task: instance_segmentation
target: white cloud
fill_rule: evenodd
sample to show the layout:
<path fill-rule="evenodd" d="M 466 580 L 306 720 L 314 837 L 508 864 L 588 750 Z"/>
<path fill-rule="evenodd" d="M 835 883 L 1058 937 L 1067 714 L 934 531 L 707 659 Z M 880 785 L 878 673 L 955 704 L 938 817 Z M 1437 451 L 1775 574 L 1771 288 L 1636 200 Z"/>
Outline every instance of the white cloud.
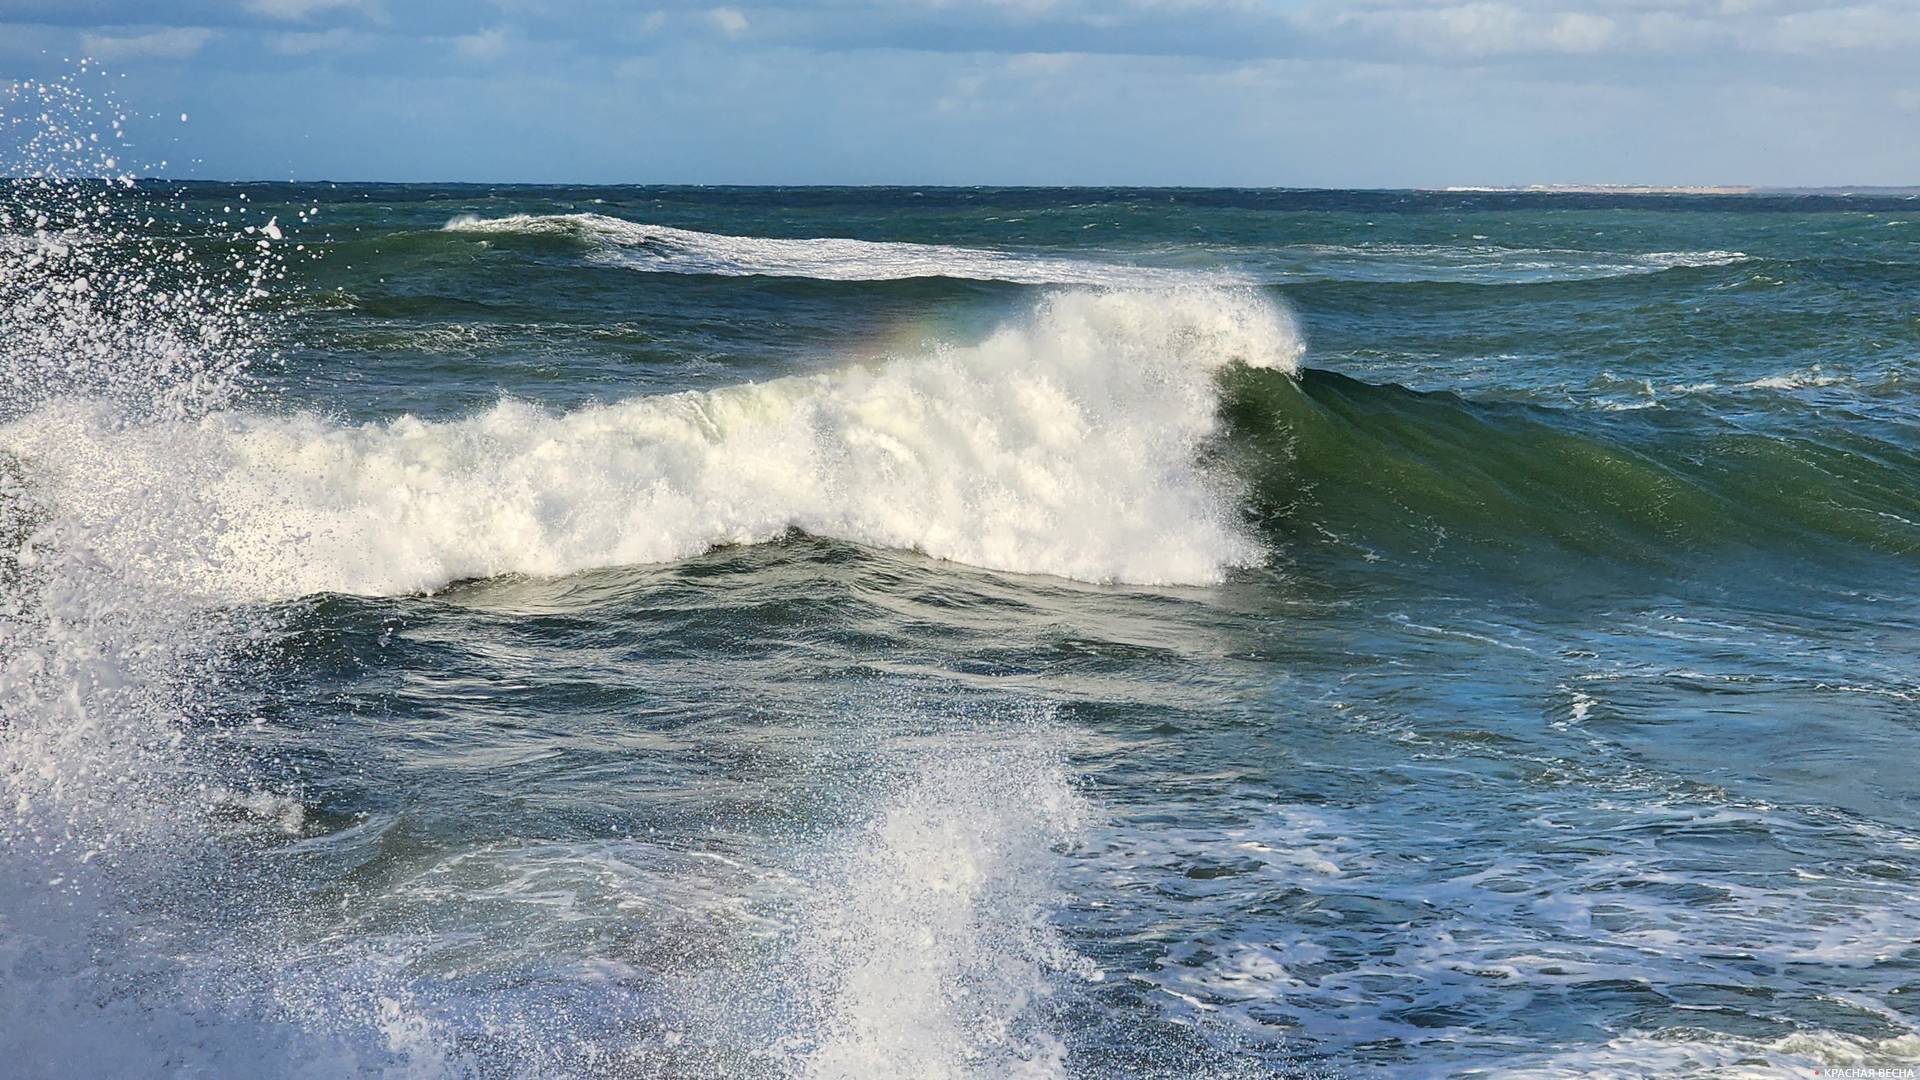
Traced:
<path fill-rule="evenodd" d="M 268 49 L 278 54 L 293 56 L 342 51 L 358 43 L 358 34 L 345 28 L 336 28 L 328 31 L 294 31 L 268 34 L 265 39 Z"/>
<path fill-rule="evenodd" d="M 1080 58 L 1078 54 L 1062 53 L 1022 53 L 1010 56 L 1005 63 L 1006 70 L 1013 75 L 1030 78 L 1048 78 L 1060 76 L 1072 69 Z"/>
<path fill-rule="evenodd" d="M 1659 51 L 1676 51 L 1707 46 L 1726 37 L 1725 21 L 1717 22 L 1673 11 L 1656 11 L 1641 15 L 1633 21 L 1633 35 L 1639 42 L 1648 48 Z"/>
<path fill-rule="evenodd" d="M 1522 10 L 1511 4 L 1459 4 L 1445 8 L 1405 8 L 1352 15 L 1349 20 L 1374 31 L 1384 31 L 1430 53 L 1458 56 L 1495 56 L 1517 52 L 1592 52 L 1613 30 L 1613 21 L 1599 15 L 1547 15 Z"/>
<path fill-rule="evenodd" d="M 256 14 L 284 20 L 303 20 L 317 13 L 342 9 L 356 10 L 373 13 L 374 0 L 246 0 L 245 8 Z"/>
<path fill-rule="evenodd" d="M 986 86 L 986 78 L 977 74 L 969 74 L 958 77 L 953 80 L 947 93 L 943 94 L 935 103 L 936 109 L 942 112 L 950 112 L 966 108 L 977 102 Z"/>
<path fill-rule="evenodd" d="M 1346 4 L 1312 3 L 1280 17 L 1308 40 L 1347 31 L 1371 45 L 1397 44 L 1428 55 L 1473 58 L 1522 55 L 1727 51 L 1813 55 L 1855 51 L 1888 51 L 1920 47 L 1920 0 L 1879 0 L 1862 4 L 1814 0 L 1509 0 L 1350 0 Z"/>
<path fill-rule="evenodd" d="M 1008 12 L 1017 16 L 1032 17 L 1047 14 L 1062 6 L 1055 0 L 918 0 L 919 6 L 935 11 L 954 10 L 966 10 L 971 7 L 984 7 Z"/>
<path fill-rule="evenodd" d="M 177 27 L 123 34 L 87 33 L 82 36 L 82 49 L 96 59 L 110 61 L 134 58 L 184 59 L 196 55 L 213 36 L 211 29 Z"/>
<path fill-rule="evenodd" d="M 510 38 L 504 27 L 494 27 L 489 29 L 455 37 L 452 42 L 457 52 L 464 57 L 476 60 L 493 60 L 505 53 Z"/>
<path fill-rule="evenodd" d="M 1609 44 L 1615 35 L 1616 26 L 1613 20 L 1603 16 L 1571 13 L 1560 16 L 1548 31 L 1546 36 L 1549 43 L 1560 51 L 1575 53 L 1588 53 L 1597 52 Z"/>
<path fill-rule="evenodd" d="M 1792 13 L 1773 19 L 1770 45 L 1784 52 L 1811 53 L 1837 49 L 1894 49 L 1920 44 L 1920 9 L 1895 10 L 1880 6 L 1853 6 Z"/>
<path fill-rule="evenodd" d="M 707 14 L 712 23 L 723 33 L 730 37 L 737 36 L 748 28 L 749 23 L 747 18 L 739 9 L 728 7 L 710 9 Z"/>

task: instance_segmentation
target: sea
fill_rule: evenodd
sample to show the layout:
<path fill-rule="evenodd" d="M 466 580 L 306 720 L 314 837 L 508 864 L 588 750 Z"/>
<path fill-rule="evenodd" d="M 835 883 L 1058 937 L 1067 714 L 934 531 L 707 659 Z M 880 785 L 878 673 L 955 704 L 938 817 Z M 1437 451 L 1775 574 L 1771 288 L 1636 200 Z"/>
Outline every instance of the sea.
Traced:
<path fill-rule="evenodd" d="M 1920 1057 L 1920 203 L 1910 196 L 1147 189 L 654 187 L 158 182 L 106 170 L 0 184 L 0 1071 L 11 1077 L 1464 1077 L 1909 1075 Z"/>

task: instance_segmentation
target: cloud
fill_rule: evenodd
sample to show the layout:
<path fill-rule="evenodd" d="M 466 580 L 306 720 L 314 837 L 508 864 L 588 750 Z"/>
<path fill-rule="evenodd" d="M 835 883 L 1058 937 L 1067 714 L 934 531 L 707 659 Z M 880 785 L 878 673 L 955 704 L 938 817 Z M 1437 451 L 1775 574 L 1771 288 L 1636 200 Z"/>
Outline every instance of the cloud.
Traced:
<path fill-rule="evenodd" d="M 1018 76 L 1032 78 L 1042 78 L 1057 77 L 1070 71 L 1080 58 L 1077 54 L 1059 53 L 1024 53 L 1010 56 L 1004 65 L 1009 73 Z"/>
<path fill-rule="evenodd" d="M 1681 12 L 1669 11 L 1655 11 L 1640 15 L 1632 20 L 1632 36 L 1646 49 L 1661 52 L 1685 51 L 1709 47 L 1727 37 L 1723 23 Z"/>
<path fill-rule="evenodd" d="M 271 18 L 291 21 L 304 20 L 318 13 L 335 10 L 357 10 L 371 13 L 373 0 L 246 0 L 244 6 L 248 11 Z"/>
<path fill-rule="evenodd" d="M 1618 26 L 1609 16 L 1579 12 L 1541 12 L 1506 3 L 1479 2 L 1446 6 L 1404 7 L 1345 13 L 1334 17 L 1332 25 L 1354 27 L 1370 35 L 1387 35 L 1428 54 L 1476 57 L 1529 53 L 1595 53 L 1616 41 Z"/>
<path fill-rule="evenodd" d="M 268 49 L 280 55 L 301 56 L 327 52 L 343 51 L 359 43 L 359 35 L 345 27 L 322 31 L 292 31 L 267 34 L 264 40 Z"/>
<path fill-rule="evenodd" d="M 45 73 L 79 48 L 172 78 L 163 112 L 213 116 L 229 85 L 290 110 L 325 99 L 330 109 L 308 121 L 313 142 L 284 142 L 284 162 L 251 147 L 281 145 L 262 133 L 206 157 L 213 172 L 357 162 L 366 174 L 727 178 L 914 178 L 914 160 L 947 179 L 1155 177 L 1220 181 L 1546 179 L 1617 172 L 1622 179 L 1738 177 L 1910 181 L 1920 167 L 1920 141 L 1888 137 L 1920 116 L 1920 0 L 641 0 L 0 0 L 0 56 L 8 76 Z M 471 127 L 385 128 L 382 109 L 413 119 L 481 93 L 497 96 L 495 116 Z M 595 137 L 609 126 L 646 132 L 659 155 L 620 159 Z M 796 172 L 733 149 L 757 140 L 788 147 Z M 849 147 L 903 146 L 898 169 Z M 1398 140 L 1352 140 L 1360 127 L 1390 127 Z M 1284 149 L 1291 138 L 1329 149 L 1321 158 Z M 1149 135 L 1129 134 L 1134 113 L 1156 116 Z M 1505 155 L 1478 173 L 1469 149 Z M 1768 114 L 1792 106 L 1791 124 Z M 1138 144 L 1132 159 L 1110 148 Z"/>
<path fill-rule="evenodd" d="M 1630 60 L 1650 53 L 1793 54 L 1811 57 L 1867 51 L 1883 52 L 1920 46 L 1920 1 L 1904 0 L 1849 6 L 1774 0 L 1638 0 L 1632 3 L 1574 3 L 1567 0 L 1477 0 L 1423 3 L 1417 0 L 1306 6 L 1280 16 L 1306 39 L 1308 53 L 1389 56 L 1406 49 L 1415 57 L 1481 59 L 1504 57 L 1613 54 Z"/>
<path fill-rule="evenodd" d="M 1881 6 L 1856 6 L 1791 13 L 1773 20 L 1771 45 L 1781 51 L 1807 53 L 1835 50 L 1886 50 L 1912 47 L 1920 43 L 1920 11 L 1910 7 L 1900 11 Z"/>
<path fill-rule="evenodd" d="M 964 10 L 971 4 L 983 4 L 988 8 L 1006 11 L 1025 16 L 1037 16 L 1060 9 L 1063 5 L 1057 0 L 921 0 L 922 5 L 933 10 L 957 9 Z"/>
<path fill-rule="evenodd" d="M 1548 42 L 1562 52 L 1587 53 L 1599 51 L 1614 38 L 1616 27 L 1614 21 L 1606 16 L 1570 13 L 1556 19 L 1547 33 Z"/>
<path fill-rule="evenodd" d="M 169 0 L 0 0 L 34 24 L 110 32 L 116 25 L 208 25 L 230 36 L 253 36 L 261 49 L 299 50 L 302 39 L 264 40 L 285 22 L 310 23 L 313 30 L 371 22 L 397 50 L 406 39 L 442 51 L 458 37 L 487 55 L 492 28 L 505 26 L 517 51 L 536 47 L 551 59 L 603 57 L 608 71 L 637 46 L 654 49 L 715 36 L 753 46 L 835 55 L 868 50 L 1010 56 L 1027 53 L 1184 57 L 1239 63 L 1269 59 L 1337 59 L 1359 63 L 1535 65 L 1558 58 L 1577 58 L 1584 79 L 1607 57 L 1622 71 L 1666 55 L 1734 65 L 1751 58 L 1791 58 L 1796 65 L 1830 63 L 1849 54 L 1885 61 L 1920 44 L 1920 0 L 746 0 L 404 0 Z M 303 44 L 318 52 L 328 46 L 318 39 Z"/>
<path fill-rule="evenodd" d="M 454 47 L 461 56 L 476 60 L 493 60 L 505 53 L 509 43 L 509 36 L 505 27 L 494 27 L 470 34 L 456 36 L 453 40 Z"/>
<path fill-rule="evenodd" d="M 935 101 L 935 107 L 938 111 L 949 112 L 965 108 L 977 101 L 985 88 L 987 81 L 984 76 L 977 74 L 967 74 L 954 79 L 948 91 Z"/>
<path fill-rule="evenodd" d="M 82 49 L 89 55 L 104 62 L 138 58 L 185 59 L 198 53 L 213 36 L 212 30 L 196 27 L 174 27 L 122 34 L 88 32 L 82 35 Z"/>

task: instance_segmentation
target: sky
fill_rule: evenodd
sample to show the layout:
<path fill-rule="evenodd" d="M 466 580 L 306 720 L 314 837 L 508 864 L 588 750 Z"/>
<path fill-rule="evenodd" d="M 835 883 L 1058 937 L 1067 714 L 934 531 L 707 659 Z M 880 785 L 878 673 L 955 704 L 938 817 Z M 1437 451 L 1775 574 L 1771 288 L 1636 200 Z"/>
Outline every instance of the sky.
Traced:
<path fill-rule="evenodd" d="M 1126 184 L 1363 187 L 1587 183 L 1816 185 L 1920 185 L 1920 0 L 1348 0 L 776 0 L 770 3 L 585 0 L 0 0 L 0 81 L 56 78 L 88 56 L 112 73 L 113 94 L 144 119 L 129 128 L 152 172 L 205 178 L 652 183 Z"/>

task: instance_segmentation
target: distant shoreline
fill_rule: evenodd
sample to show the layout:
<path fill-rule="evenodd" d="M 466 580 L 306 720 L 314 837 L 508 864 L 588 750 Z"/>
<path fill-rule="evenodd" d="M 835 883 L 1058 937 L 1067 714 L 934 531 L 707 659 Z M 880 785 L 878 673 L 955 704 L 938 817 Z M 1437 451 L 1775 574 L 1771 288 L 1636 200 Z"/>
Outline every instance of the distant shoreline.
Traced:
<path fill-rule="evenodd" d="M 1640 194 L 1666 195 L 1675 194 L 1719 195 L 1744 195 L 1766 190 L 1749 185 L 1632 185 L 1606 184 L 1532 184 L 1528 185 L 1453 185 L 1432 190 L 1447 193 Z"/>
<path fill-rule="evenodd" d="M 1478 194 L 1577 194 L 1604 195 L 1901 195 L 1920 194 L 1920 186 L 1876 185 L 1795 187 L 1747 185 L 1532 184 L 1528 185 L 1453 185 L 1441 188 L 1415 189 L 1439 193 Z"/>

